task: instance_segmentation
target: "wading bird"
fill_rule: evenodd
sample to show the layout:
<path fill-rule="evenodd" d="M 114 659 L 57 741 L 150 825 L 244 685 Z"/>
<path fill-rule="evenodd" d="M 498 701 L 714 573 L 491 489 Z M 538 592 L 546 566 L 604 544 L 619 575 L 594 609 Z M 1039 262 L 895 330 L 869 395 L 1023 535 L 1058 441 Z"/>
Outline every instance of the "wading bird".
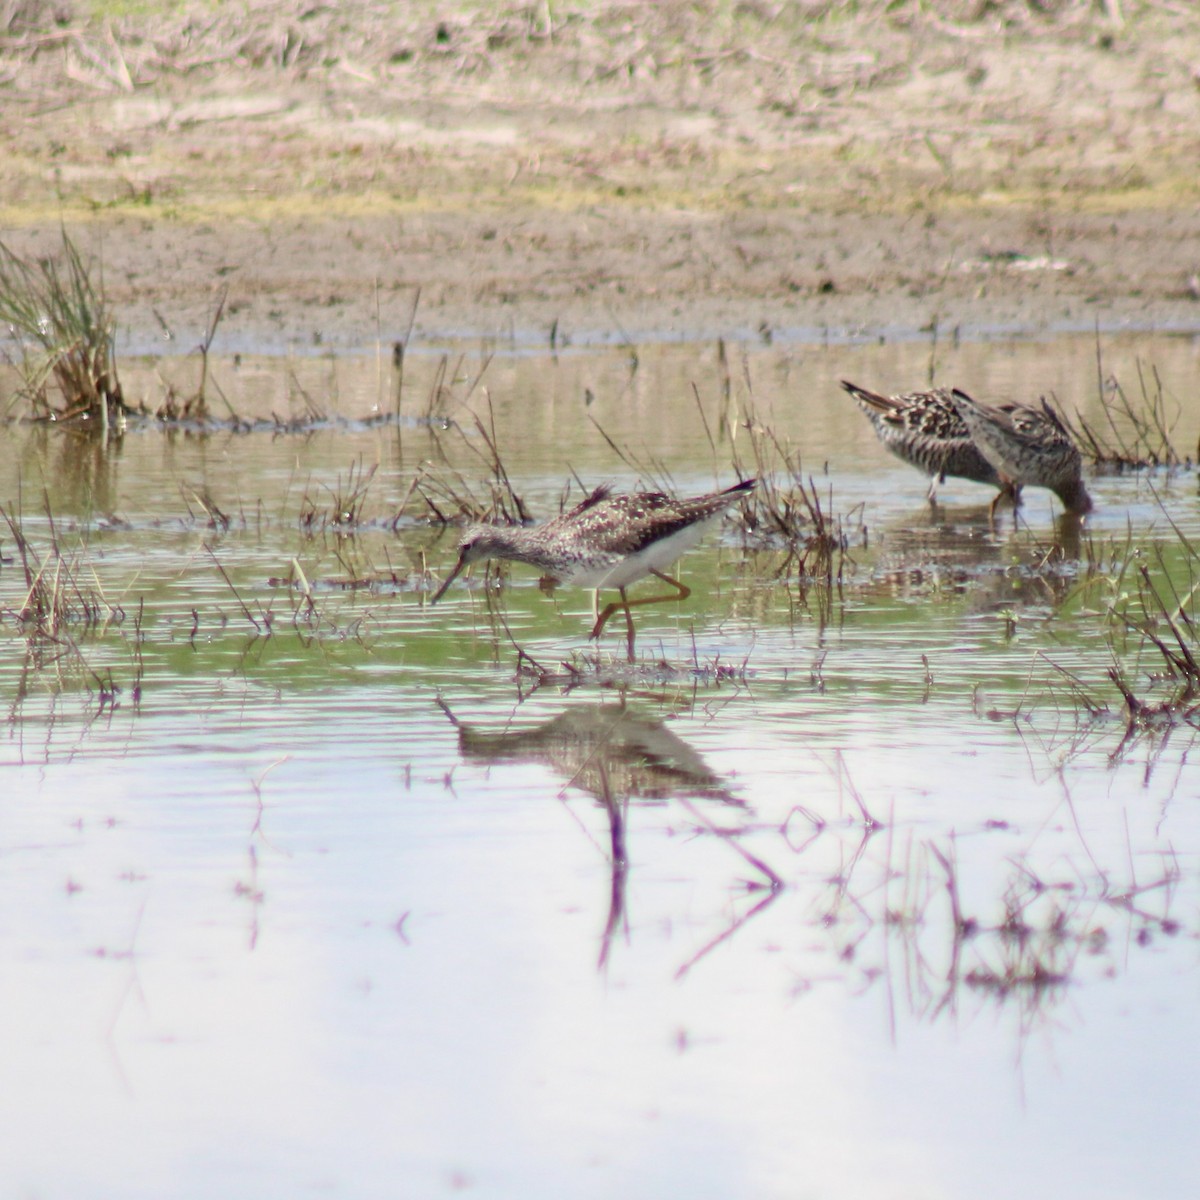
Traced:
<path fill-rule="evenodd" d="M 617 611 L 625 612 L 629 661 L 634 661 L 633 607 L 687 599 L 691 590 L 663 570 L 699 542 L 708 525 L 754 488 L 756 481 L 751 478 L 720 492 L 676 500 L 656 491 L 613 495 L 609 486 L 602 485 L 569 511 L 536 527 L 475 526 L 467 531 L 460 542 L 457 564 L 430 601 L 436 604 L 466 565 L 494 557 L 528 564 L 541 569 L 543 587 L 566 585 L 596 589 L 596 619 L 589 638 L 598 639 L 609 618 Z M 629 600 L 626 589 L 650 574 L 674 588 L 672 593 Z M 605 588 L 616 589 L 620 599 L 599 610 L 599 590 Z"/>
<path fill-rule="evenodd" d="M 1017 486 L 1045 487 L 1055 492 L 1069 513 L 1081 515 L 1091 510 L 1092 502 L 1082 480 L 1082 462 L 1081 455 L 1069 431 L 1053 407 L 1042 396 L 1039 408 L 1018 403 L 982 404 L 956 388 L 951 394 L 954 404 L 980 451 L 1000 474 L 1014 481 Z"/>
<path fill-rule="evenodd" d="M 991 505 L 992 511 L 1003 497 L 1018 503 L 1019 489 L 995 467 L 976 445 L 947 388 L 884 396 L 842 379 L 841 385 L 854 399 L 870 421 L 883 445 L 899 458 L 932 477 L 927 497 L 933 504 L 937 487 L 949 474 L 1000 488 Z"/>

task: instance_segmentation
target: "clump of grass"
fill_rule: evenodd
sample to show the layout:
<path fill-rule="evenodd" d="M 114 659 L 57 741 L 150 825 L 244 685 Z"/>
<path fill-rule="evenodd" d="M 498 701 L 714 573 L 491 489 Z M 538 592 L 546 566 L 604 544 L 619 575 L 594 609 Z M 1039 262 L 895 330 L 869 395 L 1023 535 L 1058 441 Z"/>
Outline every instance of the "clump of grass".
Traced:
<path fill-rule="evenodd" d="M 301 530 L 310 535 L 332 529 L 341 534 L 354 533 L 363 522 L 367 495 L 379 464 L 373 464 L 367 469 L 360 460 L 351 464 L 345 483 L 339 471 L 336 488 L 323 487 L 330 499 L 328 506 L 322 505 L 307 489 L 302 499 L 299 520 Z"/>
<path fill-rule="evenodd" d="M 23 381 L 17 397 L 29 403 L 33 419 L 89 424 L 106 432 L 119 425 L 128 412 L 119 381 L 114 349 L 114 324 L 100 283 L 94 281 L 92 264 L 87 263 L 64 230 L 61 256 L 33 260 L 21 257 L 0 242 L 0 321 L 10 328 L 19 346 L 20 360 L 14 363 Z"/>
<path fill-rule="evenodd" d="M 742 478 L 752 474 L 760 483 L 742 507 L 747 539 L 784 545 L 789 553 L 778 574 L 785 574 L 795 564 L 802 584 L 840 585 L 853 562 L 849 553 L 852 542 L 866 543 L 866 529 L 861 506 L 845 516 L 835 514 L 831 488 L 823 498 L 812 475 L 805 475 L 799 451 L 781 441 L 773 430 L 749 415 L 744 425 L 749 435 L 753 468 L 744 468 L 735 455 L 734 467 Z"/>
<path fill-rule="evenodd" d="M 26 636 L 44 642 L 60 642 L 66 635 L 95 630 L 110 614 L 110 609 L 97 590 L 82 581 L 82 563 L 79 554 L 67 554 L 60 545 L 52 521 L 51 526 L 52 541 L 49 553 L 40 553 L 27 537 L 20 519 L 0 505 L 0 516 L 6 524 L 16 549 L 16 558 L 24 583 L 24 594 L 8 611 Z"/>
<path fill-rule="evenodd" d="M 122 609 L 107 602 L 98 587 L 85 582 L 83 554 L 64 550 L 51 517 L 49 549 L 38 550 L 25 534 L 21 518 L 0 505 L 0 519 L 6 525 L 14 545 L 22 584 L 13 602 L 0 607 L 0 621 L 12 621 L 26 643 L 26 670 L 22 671 L 14 699 L 18 704 L 28 695 L 31 679 L 49 677 L 60 687 L 79 679 L 98 697 L 102 708 L 113 707 L 119 690 L 108 668 L 101 675 L 89 665 L 77 639 L 100 631 L 111 622 L 119 625 L 126 615 Z M 136 685 L 140 692 L 140 673 Z"/>
<path fill-rule="evenodd" d="M 1134 586 L 1114 603 L 1109 613 L 1120 629 L 1114 639 L 1114 662 L 1106 674 L 1123 698 L 1127 725 L 1123 745 L 1141 733 L 1177 721 L 1195 722 L 1200 715 L 1200 643 L 1198 637 L 1196 597 L 1200 587 L 1196 574 L 1198 563 L 1195 547 L 1177 530 L 1178 539 L 1187 556 L 1188 586 L 1182 592 L 1175 583 L 1161 547 L 1154 547 L 1154 573 L 1146 561 L 1138 562 L 1132 573 Z M 1136 642 L 1132 665 L 1117 652 L 1123 634 L 1133 634 Z M 1150 669 L 1146 668 L 1146 654 L 1150 655 Z"/>
<path fill-rule="evenodd" d="M 798 539 L 792 552 L 798 561 L 798 572 L 801 579 L 820 582 L 827 587 L 842 583 L 847 562 L 850 540 L 844 519 L 832 513 L 832 488 L 827 495 L 827 504 L 823 505 L 815 483 L 810 476 L 807 486 L 800 480 L 796 489 L 799 501 L 807 515 L 807 531 L 802 538 Z"/>

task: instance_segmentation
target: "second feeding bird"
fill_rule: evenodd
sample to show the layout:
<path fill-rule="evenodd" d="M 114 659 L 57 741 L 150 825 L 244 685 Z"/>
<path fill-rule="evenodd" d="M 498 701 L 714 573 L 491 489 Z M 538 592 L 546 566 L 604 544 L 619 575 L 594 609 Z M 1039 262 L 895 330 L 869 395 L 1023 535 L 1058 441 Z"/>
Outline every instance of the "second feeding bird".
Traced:
<path fill-rule="evenodd" d="M 1082 480 L 1082 457 L 1069 430 L 1053 407 L 1042 397 L 1038 407 L 1016 403 L 982 404 L 957 388 L 952 393 L 953 403 L 979 449 L 999 473 L 1014 480 L 1017 485 L 1044 487 L 1054 491 L 1070 514 L 1081 515 L 1091 511 L 1092 502 Z"/>
<path fill-rule="evenodd" d="M 719 492 L 676 500 L 656 491 L 613 495 L 607 485 L 600 486 L 571 510 L 537 527 L 476 526 L 468 530 L 459 544 L 458 562 L 430 601 L 437 603 L 460 572 L 472 562 L 495 558 L 525 563 L 541 569 L 543 586 L 571 585 L 595 589 L 598 598 L 600 588 L 616 589 L 620 598 L 599 611 L 589 637 L 596 640 L 611 616 L 619 610 L 625 612 L 629 661 L 634 661 L 633 607 L 687 599 L 691 590 L 663 570 L 699 542 L 708 525 L 754 488 L 756 481 L 751 478 Z M 674 593 L 629 600 L 625 589 L 650 574 L 674 588 Z"/>
<path fill-rule="evenodd" d="M 896 456 L 930 476 L 929 501 L 934 504 L 937 486 L 950 475 L 997 487 L 999 492 L 992 502 L 992 510 L 1003 497 L 1017 503 L 1019 488 L 982 453 L 954 402 L 951 389 L 943 388 L 885 396 L 842 379 L 841 385 L 855 400 L 872 425 L 881 443 Z"/>

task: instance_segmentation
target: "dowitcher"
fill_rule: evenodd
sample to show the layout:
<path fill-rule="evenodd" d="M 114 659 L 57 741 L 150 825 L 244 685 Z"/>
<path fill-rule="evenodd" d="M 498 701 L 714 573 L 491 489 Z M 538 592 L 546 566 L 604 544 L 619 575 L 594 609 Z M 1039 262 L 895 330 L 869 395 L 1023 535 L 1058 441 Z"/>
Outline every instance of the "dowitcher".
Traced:
<path fill-rule="evenodd" d="M 982 404 L 956 388 L 952 393 L 953 403 L 979 449 L 999 473 L 1013 480 L 1018 485 L 1045 487 L 1055 492 L 1069 513 L 1084 514 L 1092 509 L 1092 502 L 1081 478 L 1081 455 L 1069 431 L 1054 408 L 1042 397 L 1038 407 L 1016 403 Z"/>
<path fill-rule="evenodd" d="M 589 638 L 598 639 L 609 618 L 617 611 L 625 611 L 629 660 L 633 661 L 634 631 L 631 608 L 687 598 L 691 590 L 663 570 L 699 542 L 707 526 L 756 486 L 753 478 L 719 492 L 676 500 L 655 491 L 613 495 L 609 486 L 601 485 L 571 510 L 537 527 L 476 526 L 467 531 L 460 542 L 457 564 L 430 601 L 436 604 L 465 566 L 484 559 L 499 558 L 528 564 L 541 569 L 543 588 L 565 585 L 594 588 L 596 617 Z M 651 574 L 674 589 L 672 593 L 629 600 L 627 590 L 632 584 Z M 620 599 L 599 610 L 599 591 L 603 588 L 616 589 Z"/>
<path fill-rule="evenodd" d="M 898 457 L 931 476 L 928 498 L 933 504 L 937 487 L 949 474 L 1000 488 L 991 508 L 1004 497 L 1017 501 L 1017 489 L 977 447 L 966 424 L 951 398 L 951 389 L 943 388 L 884 396 L 842 379 L 841 385 L 854 399 L 870 421 L 883 445 Z"/>

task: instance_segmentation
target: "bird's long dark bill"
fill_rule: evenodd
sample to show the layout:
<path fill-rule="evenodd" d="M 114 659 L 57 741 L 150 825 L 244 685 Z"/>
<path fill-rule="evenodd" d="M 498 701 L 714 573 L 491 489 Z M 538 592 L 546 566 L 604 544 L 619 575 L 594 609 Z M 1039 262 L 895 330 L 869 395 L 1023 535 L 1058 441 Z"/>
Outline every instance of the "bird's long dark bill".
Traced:
<path fill-rule="evenodd" d="M 465 565 L 464 561 L 461 557 L 451 572 L 445 579 L 432 598 L 430 602 L 431 606 L 439 601 L 450 586 L 462 571 Z"/>

